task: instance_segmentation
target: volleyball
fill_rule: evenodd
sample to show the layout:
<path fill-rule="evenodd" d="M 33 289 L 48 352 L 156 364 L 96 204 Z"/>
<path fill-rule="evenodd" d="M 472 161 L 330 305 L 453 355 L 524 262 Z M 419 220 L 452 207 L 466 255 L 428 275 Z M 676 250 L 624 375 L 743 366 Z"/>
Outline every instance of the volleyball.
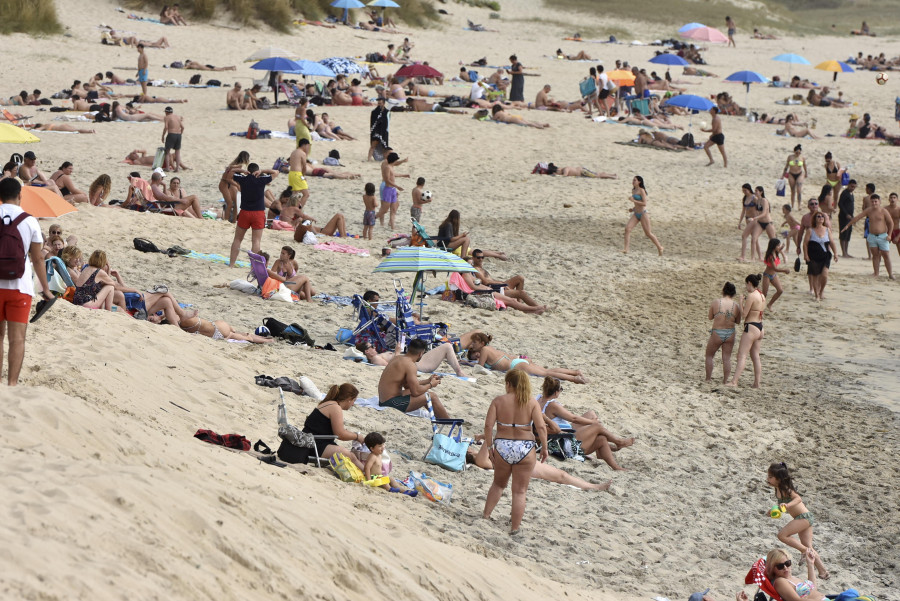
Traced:
<path fill-rule="evenodd" d="M 888 82 L 888 77 L 887 73 L 882 72 L 877 75 L 876 76 L 875 80 L 878 85 L 884 85 Z"/>
<path fill-rule="evenodd" d="M 431 200 L 433 197 L 433 193 L 429 190 L 425 190 L 422 195 L 423 200 Z"/>

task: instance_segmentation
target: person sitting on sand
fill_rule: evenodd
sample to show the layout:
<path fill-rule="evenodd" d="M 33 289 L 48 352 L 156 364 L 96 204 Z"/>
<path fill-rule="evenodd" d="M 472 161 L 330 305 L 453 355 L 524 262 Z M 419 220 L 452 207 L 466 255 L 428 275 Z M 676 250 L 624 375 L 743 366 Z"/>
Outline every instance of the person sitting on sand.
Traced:
<path fill-rule="evenodd" d="M 423 358 L 428 346 L 426 341 L 414 337 L 409 343 L 405 354 L 397 354 L 390 360 L 380 376 L 378 387 L 379 406 L 394 409 L 406 413 L 426 406 L 428 400 L 431 401 L 435 417 L 443 420 L 451 417 L 434 389 L 440 384 L 441 378 L 433 374 L 429 377 L 421 381 L 417 379 L 417 362 Z"/>
<path fill-rule="evenodd" d="M 851 30 L 851 35 L 866 36 L 876 37 L 876 34 L 871 32 L 868 25 L 866 21 L 863 21 L 860 29 L 856 30 Z"/>
<path fill-rule="evenodd" d="M 563 60 L 572 60 L 570 61 L 583 60 L 587 61 L 594 60 L 583 49 L 576 54 L 565 54 L 560 48 L 556 52 L 556 58 Z"/>
<path fill-rule="evenodd" d="M 100 206 L 108 197 L 111 191 L 112 180 L 108 174 L 102 174 L 95 179 L 90 185 L 88 193 L 88 201 L 94 206 Z"/>
<path fill-rule="evenodd" d="M 235 82 L 232 89 L 229 90 L 226 95 L 226 108 L 233 110 L 243 110 L 247 108 L 244 98 L 244 96 L 240 82 Z"/>
<path fill-rule="evenodd" d="M 820 137 L 813 133 L 809 127 L 803 126 L 794 122 L 794 116 L 790 113 L 784 120 L 784 128 L 775 130 L 777 135 L 787 135 L 800 138 L 808 136 L 813 139 L 820 139 Z"/>
<path fill-rule="evenodd" d="M 850 105 L 842 101 L 830 99 L 826 96 L 827 88 L 823 88 L 822 91 L 818 92 L 814 89 L 810 89 L 807 96 L 808 103 L 813 106 L 843 108 L 844 108 Z"/>
<path fill-rule="evenodd" d="M 152 173 L 150 185 L 154 200 L 173 205 L 176 211 L 180 211 L 179 215 L 198 219 L 202 218 L 202 209 L 200 208 L 198 196 L 194 195 L 184 196 L 180 189 L 180 185 L 175 188 L 175 194 L 171 194 L 167 192 L 163 181 L 165 174 L 159 170 Z"/>
<path fill-rule="evenodd" d="M 203 71 L 232 71 L 236 70 L 236 66 L 216 67 L 212 65 L 204 64 L 188 59 L 184 61 L 184 69 L 198 70 Z"/>
<path fill-rule="evenodd" d="M 282 262 L 278 272 L 267 267 L 267 271 L 268 277 L 283 283 L 286 287 L 298 296 L 299 300 L 305 300 L 309 302 L 313 302 L 312 298 L 316 293 L 312 286 L 310 278 L 297 272 L 293 262 L 295 255 L 295 251 L 290 247 L 282 247 L 280 258 Z M 263 257 L 267 265 L 270 258 L 267 252 L 258 253 Z M 290 269 L 284 268 L 284 261 L 291 261 Z"/>
<path fill-rule="evenodd" d="M 87 202 L 89 197 L 76 186 L 71 176 L 74 170 L 73 163 L 66 161 L 61 164 L 60 168 L 51 175 L 50 179 L 59 189 L 61 196 L 69 202 L 73 204 Z"/>
<path fill-rule="evenodd" d="M 818 553 L 808 544 L 804 555 L 807 566 L 807 580 L 801 580 L 792 574 L 792 563 L 790 555 L 784 549 L 774 549 L 767 554 L 765 566 L 766 577 L 779 595 L 783 601 L 827 601 L 828 597 L 817 588 L 816 564 L 821 562 Z M 819 575 L 820 579 L 826 580 L 829 575 L 826 571 L 824 575 Z M 811 517 L 809 513 L 802 514 Z"/>
<path fill-rule="evenodd" d="M 518 115 L 509 114 L 501 104 L 494 104 L 492 108 L 492 119 L 498 122 L 510 124 L 516 124 L 541 129 L 549 128 L 551 126 L 547 123 L 540 123 L 528 121 Z"/>
<path fill-rule="evenodd" d="M 136 122 L 159 122 L 164 120 L 164 117 L 156 114 L 139 111 L 131 106 L 127 105 L 123 106 L 116 100 L 112 105 L 112 114 L 113 118 L 121 121 Z"/>
<path fill-rule="evenodd" d="M 349 383 L 333 385 L 325 396 L 305 419 L 302 431 L 320 437 L 333 437 L 331 438 L 315 438 L 316 452 L 320 458 L 327 459 L 339 453 L 344 455 L 360 469 L 364 470 L 364 465 L 357 456 L 346 448 L 337 444 L 335 439 L 363 443 L 365 439 L 363 434 L 348 430 L 344 423 L 343 413 L 352 408 L 359 394 L 358 388 Z M 306 449 L 299 450 L 291 445 L 287 445 L 297 454 L 303 456 L 297 458 L 285 457 L 285 444 L 278 451 L 280 459 L 291 463 L 304 462 L 311 451 Z"/>
<path fill-rule="evenodd" d="M 537 94 L 533 104 L 533 108 L 540 110 L 565 111 L 570 112 L 584 108 L 585 102 L 582 100 L 574 102 L 559 101 L 552 99 L 549 95 L 551 88 L 550 84 L 545 84 L 541 90 Z"/>
<path fill-rule="evenodd" d="M 416 363 L 417 372 L 428 373 L 433 373 L 446 361 L 451 367 L 456 375 L 460 377 L 466 376 L 462 370 L 452 344 L 448 343 L 443 343 L 425 352 Z M 376 348 L 368 341 L 361 341 L 356 344 L 355 348 L 364 354 L 367 362 L 374 365 L 385 366 L 395 357 L 395 353 L 391 351 L 378 353 Z"/>
<path fill-rule="evenodd" d="M 82 306 L 93 309 L 111 310 L 113 303 L 114 287 L 115 281 L 103 270 L 107 265 L 106 253 L 96 249 L 91 255 L 88 261 L 88 265 L 78 276 L 74 281 L 75 290 L 72 302 L 77 306 Z"/>
<path fill-rule="evenodd" d="M 248 110 L 257 110 L 259 107 L 260 100 L 257 95 L 261 88 L 260 84 L 256 84 L 249 89 L 244 90 L 243 103 L 244 108 Z"/>
<path fill-rule="evenodd" d="M 50 234 L 47 238 L 45 243 L 41 250 L 43 258 L 48 258 L 58 256 L 65 247 L 66 245 L 61 235 L 55 234 Z M 54 227 L 51 226 L 51 232 Z"/>
<path fill-rule="evenodd" d="M 576 415 L 567 410 L 559 401 L 559 397 L 563 389 L 560 380 L 553 377 L 545 377 L 542 386 L 542 394 L 536 398 L 546 420 L 555 424 L 562 431 L 574 431 L 576 439 L 581 442 L 585 457 L 595 453 L 597 459 L 605 461 L 613 470 L 620 471 L 624 470 L 616 461 L 613 453 L 632 445 L 635 439 L 617 436 L 604 427 L 593 410 L 589 410 L 581 415 Z"/>
<path fill-rule="evenodd" d="M 477 363 L 487 369 L 498 371 L 520 370 L 532 375 L 544 377 L 548 376 L 580 384 L 588 383 L 581 371 L 567 368 L 545 368 L 533 363 L 530 358 L 519 356 L 515 359 L 509 360 L 512 353 L 508 353 L 491 346 L 492 336 L 478 332 L 471 335 L 470 342 L 467 348 L 470 352 L 470 358 L 474 359 L 477 355 Z"/>

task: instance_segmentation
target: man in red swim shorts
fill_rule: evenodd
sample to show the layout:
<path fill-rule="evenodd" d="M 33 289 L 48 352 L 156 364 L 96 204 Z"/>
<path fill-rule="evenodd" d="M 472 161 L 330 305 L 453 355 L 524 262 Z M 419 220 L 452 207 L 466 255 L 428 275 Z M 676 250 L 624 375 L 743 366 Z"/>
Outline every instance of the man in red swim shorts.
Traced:
<path fill-rule="evenodd" d="M 252 230 L 251 237 L 251 251 L 259 254 L 263 228 L 266 223 L 265 188 L 279 173 L 274 170 L 260 170 L 256 163 L 251 163 L 246 170 L 239 170 L 234 172 L 233 179 L 239 186 L 241 190 L 241 203 L 236 225 L 235 233 L 231 248 L 229 266 L 234 267 L 244 236 L 248 230 Z"/>

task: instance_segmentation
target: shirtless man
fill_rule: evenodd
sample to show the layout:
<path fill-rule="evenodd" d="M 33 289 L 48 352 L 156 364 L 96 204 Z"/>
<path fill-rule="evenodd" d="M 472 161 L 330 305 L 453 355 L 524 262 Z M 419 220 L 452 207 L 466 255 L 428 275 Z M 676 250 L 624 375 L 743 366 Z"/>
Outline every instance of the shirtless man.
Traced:
<path fill-rule="evenodd" d="M 889 278 L 893 280 L 892 270 L 889 251 L 890 239 L 891 234 L 894 230 L 895 222 L 887 209 L 881 206 L 880 195 L 872 194 L 869 198 L 870 206 L 852 219 L 841 231 L 845 230 L 864 217 L 869 219 L 869 232 L 867 240 L 868 245 L 872 252 L 873 276 L 877 278 L 879 274 L 881 261 L 883 258 Z"/>
<path fill-rule="evenodd" d="M 182 135 L 184 131 L 183 117 L 175 115 L 172 108 L 167 106 L 165 109 L 164 128 L 162 133 L 161 140 L 165 146 L 165 159 L 164 164 L 166 169 L 177 172 L 181 169 L 188 169 L 182 162 L 181 155 Z M 171 150 L 175 153 L 170 154 Z"/>
<path fill-rule="evenodd" d="M 704 145 L 704 149 L 709 159 L 708 167 L 714 164 L 714 160 L 709 148 L 714 145 L 716 145 L 722 156 L 725 168 L 727 168 L 727 156 L 724 146 L 725 138 L 722 129 L 722 123 L 719 115 L 719 111 L 717 107 L 712 107 L 709 111 L 712 116 L 710 128 L 702 128 L 701 131 L 711 133 L 710 137 Z"/>
<path fill-rule="evenodd" d="M 235 110 L 243 110 L 246 108 L 243 99 L 242 85 L 236 81 L 232 89 L 228 91 L 226 98 L 226 104 L 228 109 Z"/>
<path fill-rule="evenodd" d="M 138 44 L 137 48 L 138 52 L 137 73 L 137 78 L 141 86 L 143 98 L 147 96 L 147 82 L 149 81 L 148 66 L 149 63 L 148 58 L 144 51 L 144 44 Z"/>
<path fill-rule="evenodd" d="M 399 155 L 392 151 L 381 164 L 381 169 L 384 186 L 381 207 L 376 217 L 379 219 L 382 226 L 384 225 L 384 217 L 385 213 L 390 212 L 389 223 L 390 229 L 394 231 L 395 223 L 395 218 L 399 204 L 398 195 L 403 190 L 396 182 L 396 176 L 394 170 L 394 166 L 399 160 Z"/>
<path fill-rule="evenodd" d="M 119 85 L 123 85 L 127 83 L 127 81 L 116 75 L 112 71 L 108 71 L 104 74 L 111 84 Z"/>
<path fill-rule="evenodd" d="M 36 155 L 31 151 L 26 151 L 23 156 L 23 164 L 19 167 L 18 176 L 25 186 L 39 185 L 53 191 L 57 194 L 62 195 L 57 185 L 38 169 L 36 165 Z"/>
<path fill-rule="evenodd" d="M 307 170 L 307 164 L 309 145 L 309 141 L 303 137 L 298 140 L 298 147 L 291 154 L 289 158 L 289 167 L 288 182 L 292 190 L 300 193 L 300 198 L 299 203 L 300 209 L 304 207 L 309 198 L 309 187 L 305 178 L 305 174 Z"/>
<path fill-rule="evenodd" d="M 183 198 L 180 198 L 167 194 L 165 186 L 163 182 L 164 174 L 154 171 L 151 177 L 150 187 L 155 200 L 173 204 L 178 210 L 182 210 L 184 216 L 195 218 L 202 219 L 202 210 L 200 206 L 198 197 L 195 195 L 190 195 Z"/>
<path fill-rule="evenodd" d="M 890 240 L 898 248 L 898 255 L 900 255 L 900 204 L 898 204 L 898 195 L 895 191 L 889 194 L 889 204 L 886 208 L 893 221 L 893 228 L 890 235 Z"/>
<path fill-rule="evenodd" d="M 396 356 L 390 360 L 382 373 L 378 386 L 379 405 L 396 409 L 404 413 L 425 407 L 429 396 L 433 406 L 435 417 L 442 419 L 449 419 L 449 415 L 439 398 L 433 389 L 442 381 L 439 376 L 432 375 L 428 378 L 421 381 L 416 380 L 417 372 L 416 363 L 423 357 L 428 344 L 420 339 L 412 339 L 409 343 L 406 354 Z"/>
<path fill-rule="evenodd" d="M 571 112 L 577 109 L 583 108 L 584 103 L 581 101 L 568 103 L 554 100 L 549 95 L 551 88 L 550 84 L 545 84 L 541 90 L 537 94 L 534 103 L 534 108 L 544 110 L 563 111 Z"/>
<path fill-rule="evenodd" d="M 634 92 L 638 99 L 646 98 L 650 96 L 648 86 L 647 77 L 636 67 L 632 67 L 632 73 L 635 77 L 634 86 Z"/>
<path fill-rule="evenodd" d="M 510 290 L 515 290 L 520 291 L 524 289 L 525 278 L 520 275 L 515 275 L 503 281 L 492 278 L 483 265 L 484 257 L 484 253 L 479 248 L 472 251 L 472 265 L 477 271 L 482 284 L 498 290 L 505 287 Z"/>

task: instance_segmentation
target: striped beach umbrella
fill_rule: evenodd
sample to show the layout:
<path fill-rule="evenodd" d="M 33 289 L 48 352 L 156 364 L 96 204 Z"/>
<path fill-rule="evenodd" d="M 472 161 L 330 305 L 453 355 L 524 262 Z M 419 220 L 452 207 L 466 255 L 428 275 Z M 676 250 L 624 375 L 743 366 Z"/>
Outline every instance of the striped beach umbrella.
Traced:
<path fill-rule="evenodd" d="M 476 272 L 475 268 L 455 254 L 435 248 L 407 246 L 395 249 L 375 268 L 373 272 L 398 273 L 418 273 L 424 271 L 451 272 Z"/>

